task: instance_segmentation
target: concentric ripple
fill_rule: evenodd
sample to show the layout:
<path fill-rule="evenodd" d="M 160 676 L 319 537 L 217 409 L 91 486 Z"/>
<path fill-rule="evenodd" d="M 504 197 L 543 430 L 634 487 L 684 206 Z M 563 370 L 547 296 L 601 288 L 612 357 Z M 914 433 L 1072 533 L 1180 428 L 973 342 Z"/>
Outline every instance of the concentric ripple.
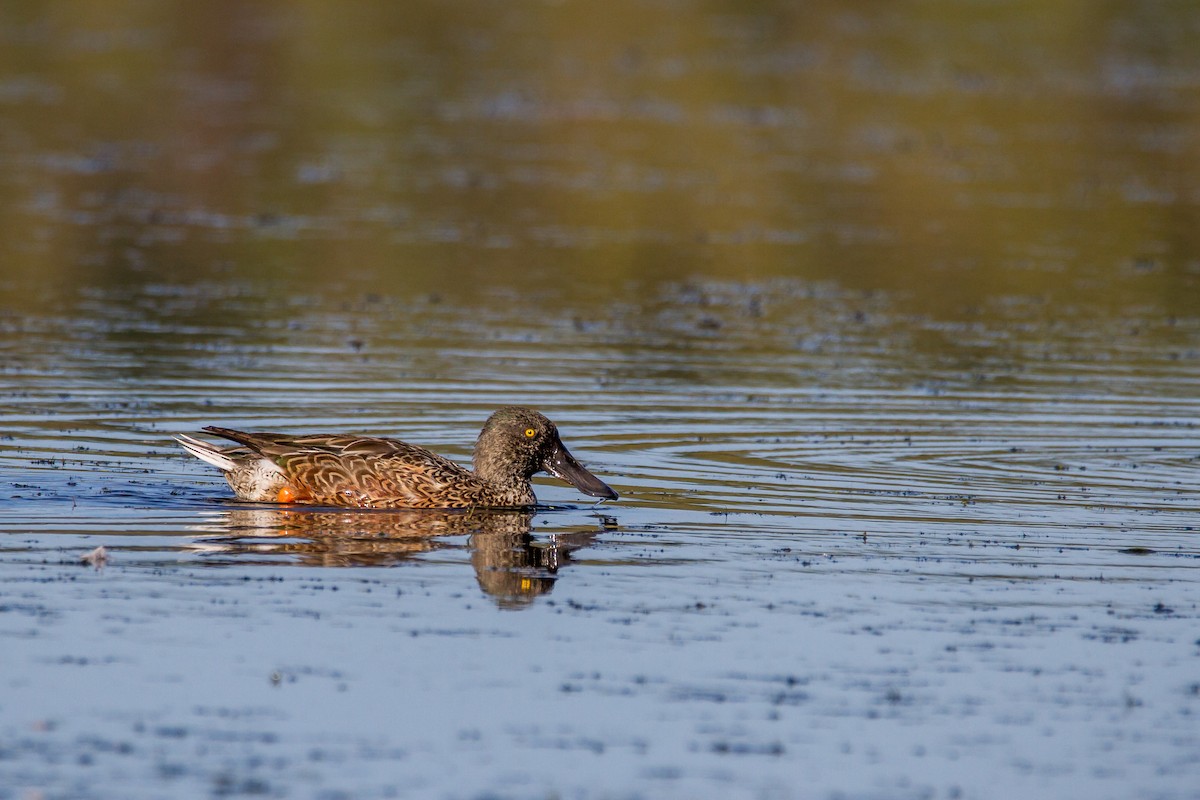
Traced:
<path fill-rule="evenodd" d="M 571 450 L 623 493 L 614 510 L 628 526 L 682 512 L 773 515 L 812 529 L 928 532 L 939 528 L 1002 531 L 1099 529 L 1141 532 L 1191 530 L 1200 511 L 1193 487 L 1200 458 L 1195 360 L 1181 360 L 1154 337 L 1074 336 L 1064 343 L 1007 308 L 992 333 L 976 324 L 961 338 L 946 337 L 946 324 L 889 314 L 887 304 L 825 286 L 681 284 L 644 298 L 636 285 L 604 315 L 556 302 L 556 314 L 539 313 L 517 297 L 476 310 L 422 298 L 406 300 L 368 295 L 282 298 L 212 286 L 145 288 L 144 301 L 86 292 L 79 301 L 86 314 L 10 319 L 4 347 L 5 437 L 0 445 L 6 519 L 49 517 L 82 505 L 102 519 L 124 507 L 183 508 L 228 496 L 219 477 L 175 448 L 170 435 L 215 423 L 261 430 L 371 432 L 418 442 L 466 462 L 480 422 L 499 404 L 534 404 L 556 419 Z M 538 478 L 543 501 L 581 505 L 587 502 L 558 482 Z M 1177 320 L 1160 331 L 1164 339 L 1187 334 Z"/>

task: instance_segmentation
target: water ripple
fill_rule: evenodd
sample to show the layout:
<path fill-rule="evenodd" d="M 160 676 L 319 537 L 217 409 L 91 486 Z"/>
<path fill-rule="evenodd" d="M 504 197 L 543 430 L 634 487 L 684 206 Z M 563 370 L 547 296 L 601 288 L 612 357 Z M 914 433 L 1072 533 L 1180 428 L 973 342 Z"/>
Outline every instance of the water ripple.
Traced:
<path fill-rule="evenodd" d="M 1148 337 L 1087 336 L 1088 361 L 1071 360 L 1083 334 L 1057 339 L 1032 320 L 1009 320 L 995 329 L 890 316 L 885 301 L 799 284 L 682 284 L 653 297 L 617 301 L 606 318 L 562 308 L 552 314 L 537 313 L 519 296 L 481 311 L 428 302 L 400 309 L 394 300 L 360 295 L 278 298 L 214 287 L 148 287 L 142 301 L 87 292 L 77 315 L 4 319 L 21 337 L 0 346 L 5 413 L 0 462 L 7 490 L 0 504 L 13 511 L 44 505 L 179 507 L 189 496 L 220 497 L 220 479 L 174 448 L 170 435 L 215 423 L 266 430 L 351 430 L 399 436 L 467 461 L 479 424 L 497 405 L 534 404 L 555 418 L 572 450 L 623 493 L 618 511 L 768 514 L 831 530 L 1036 529 L 1189 530 L 1200 507 L 1191 488 L 1200 458 L 1195 361 L 1160 371 L 1161 347 Z M 571 493 L 550 481 L 538 481 L 551 502 L 569 501 Z M 1158 331 L 1170 340 L 1188 327 L 1176 321 Z M 1153 328 L 1153 320 L 1122 321 L 1111 326 Z"/>

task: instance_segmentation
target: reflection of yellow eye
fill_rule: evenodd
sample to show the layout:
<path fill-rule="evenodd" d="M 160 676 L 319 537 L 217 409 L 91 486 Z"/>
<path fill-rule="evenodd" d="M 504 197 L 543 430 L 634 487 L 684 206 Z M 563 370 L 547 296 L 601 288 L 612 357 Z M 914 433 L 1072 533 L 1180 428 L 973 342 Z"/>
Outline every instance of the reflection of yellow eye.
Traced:
<path fill-rule="evenodd" d="M 537 433 L 534 428 L 528 428 L 523 432 L 527 438 L 533 438 Z"/>

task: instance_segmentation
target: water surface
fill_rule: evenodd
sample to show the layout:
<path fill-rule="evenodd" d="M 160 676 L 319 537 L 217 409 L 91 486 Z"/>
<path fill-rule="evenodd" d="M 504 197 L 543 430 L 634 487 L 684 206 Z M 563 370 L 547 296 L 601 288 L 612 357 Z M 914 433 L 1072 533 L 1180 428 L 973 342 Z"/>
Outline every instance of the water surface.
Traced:
<path fill-rule="evenodd" d="M 1200 497 L 1200 289 L 1194 124 L 1200 119 L 1199 19 L 1190 4 L 1067 9 L 929 6 L 910 14 L 824 3 L 731 9 L 702 3 L 622 3 L 603 16 L 556 4 L 323 11 L 289 4 L 208 4 L 201 10 L 128 2 L 97 18 L 16 3 L 0 18 L 0 798 L 281 797 L 1200 798 Z M 547 477 L 536 481 L 541 505 L 528 513 L 299 510 L 235 504 L 221 478 L 170 440 L 208 424 L 293 432 L 352 431 L 399 436 L 465 462 L 486 415 L 511 402 L 536 406 L 556 421 L 570 450 L 622 495 L 602 506 Z M 99 568 L 79 560 L 100 545 L 108 557 Z"/>

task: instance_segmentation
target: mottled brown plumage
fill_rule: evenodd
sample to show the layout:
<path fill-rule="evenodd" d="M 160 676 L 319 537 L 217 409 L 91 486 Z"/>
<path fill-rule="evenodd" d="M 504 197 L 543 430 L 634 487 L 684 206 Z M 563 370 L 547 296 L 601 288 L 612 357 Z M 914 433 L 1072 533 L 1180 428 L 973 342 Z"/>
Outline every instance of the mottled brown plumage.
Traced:
<path fill-rule="evenodd" d="M 424 448 L 393 439 L 342 435 L 293 436 L 274 433 L 249 433 L 211 426 L 203 429 L 240 445 L 225 450 L 184 434 L 176 438 L 190 453 L 223 470 L 236 495 L 241 500 L 371 508 L 455 508 L 478 507 L 503 508 L 527 507 L 537 503 L 530 479 L 535 472 L 547 471 L 588 494 L 605 499 L 617 499 L 618 494 L 580 465 L 563 446 L 554 423 L 538 412 L 522 407 L 505 407 L 494 413 L 486 422 L 475 446 L 473 472 Z"/>

